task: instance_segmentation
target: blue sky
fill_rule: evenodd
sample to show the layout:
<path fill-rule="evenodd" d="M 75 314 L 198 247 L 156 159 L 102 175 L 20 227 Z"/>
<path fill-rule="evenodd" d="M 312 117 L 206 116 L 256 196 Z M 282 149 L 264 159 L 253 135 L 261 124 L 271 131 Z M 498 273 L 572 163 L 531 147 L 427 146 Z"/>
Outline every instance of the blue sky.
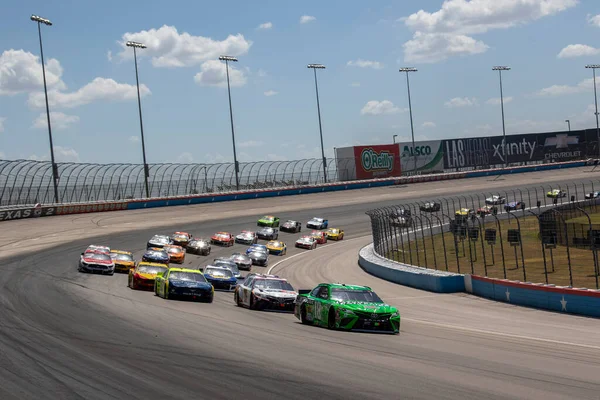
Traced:
<path fill-rule="evenodd" d="M 144 42 L 149 48 L 138 52 L 148 162 L 229 162 L 232 158 L 227 90 L 223 80 L 224 66 L 216 60 L 223 52 L 240 58 L 232 67 L 232 95 L 239 161 L 313 158 L 320 154 L 313 75 L 306 63 L 323 63 L 328 69 L 318 71 L 324 138 L 327 155 L 333 148 L 357 144 L 389 143 L 395 133 L 405 142 L 411 138 L 405 77 L 397 71 L 401 66 L 415 66 L 420 70 L 410 76 L 416 140 L 501 134 L 498 75 L 490 70 L 493 65 L 508 65 L 513 69 L 503 74 L 507 134 L 564 129 L 569 118 L 573 129 L 595 127 L 591 71 L 584 68 L 584 64 L 600 62 L 600 2 L 589 0 L 523 0 L 325 1 L 232 1 L 226 2 L 174 1 L 34 1 L 4 3 L 0 26 L 0 159 L 48 159 L 48 147 L 37 28 L 29 19 L 32 13 L 52 20 L 53 27 L 42 26 L 57 161 L 106 162 L 141 162 L 134 68 L 131 50 L 121 44 L 128 39 Z"/>

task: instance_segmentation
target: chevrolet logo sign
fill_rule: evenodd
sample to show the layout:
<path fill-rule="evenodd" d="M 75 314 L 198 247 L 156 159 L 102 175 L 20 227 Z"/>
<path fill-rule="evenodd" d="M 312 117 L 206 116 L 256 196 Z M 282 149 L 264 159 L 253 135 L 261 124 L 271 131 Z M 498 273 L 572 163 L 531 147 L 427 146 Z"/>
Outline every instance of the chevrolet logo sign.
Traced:
<path fill-rule="evenodd" d="M 579 136 L 570 136 L 567 134 L 558 134 L 554 137 L 546 138 L 544 146 L 546 147 L 551 146 L 556 146 L 557 149 L 566 148 L 570 145 L 579 143 Z"/>

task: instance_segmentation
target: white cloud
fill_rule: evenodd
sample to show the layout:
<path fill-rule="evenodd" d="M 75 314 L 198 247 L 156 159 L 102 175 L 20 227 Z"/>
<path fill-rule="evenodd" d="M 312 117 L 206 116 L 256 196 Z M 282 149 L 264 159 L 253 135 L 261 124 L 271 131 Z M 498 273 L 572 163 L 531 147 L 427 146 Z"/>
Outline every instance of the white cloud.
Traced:
<path fill-rule="evenodd" d="M 284 156 L 271 153 L 267 154 L 267 161 L 284 161 L 288 160 L 288 158 Z"/>
<path fill-rule="evenodd" d="M 219 153 L 211 154 L 213 153 L 206 153 L 204 157 L 205 161 L 203 162 L 212 164 L 219 163 L 233 163 L 233 156 L 227 157 L 224 156 Z"/>
<path fill-rule="evenodd" d="M 137 52 L 138 57 L 151 57 L 152 65 L 156 67 L 184 67 L 198 65 L 208 60 L 216 59 L 221 55 L 239 56 L 247 53 L 253 43 L 247 40 L 240 34 L 228 36 L 225 40 L 219 41 L 211 38 L 191 35 L 187 32 L 179 33 L 174 26 L 163 25 L 162 27 L 133 33 L 125 33 L 119 43 L 123 50 L 118 55 L 125 59 L 133 59 L 133 52 L 125 46 L 127 41 L 136 41 L 144 44 L 148 47 Z"/>
<path fill-rule="evenodd" d="M 0 151 L 0 160 L 6 160 L 6 156 L 5 153 L 4 153 Z"/>
<path fill-rule="evenodd" d="M 267 76 L 267 72 L 265 70 L 261 69 L 259 69 L 257 73 L 258 77 L 261 77 L 262 78 Z"/>
<path fill-rule="evenodd" d="M 316 17 L 312 16 L 304 15 L 300 17 L 300 22 L 301 24 L 305 24 L 316 20 Z"/>
<path fill-rule="evenodd" d="M 350 86 L 355 87 L 359 87 L 362 85 L 358 82 L 354 82 L 350 84 Z"/>
<path fill-rule="evenodd" d="M 486 44 L 473 38 L 469 35 L 481 34 L 494 29 L 505 29 L 520 25 L 562 12 L 576 5 L 579 1 L 573 0 L 445 0 L 439 10 L 432 12 L 421 10 L 401 19 L 409 29 L 415 32 L 413 38 L 404 44 L 405 57 L 406 61 L 430 63 L 442 61 L 449 57 L 458 55 L 479 54 L 484 52 L 489 48 Z"/>
<path fill-rule="evenodd" d="M 557 56 L 559 58 L 569 58 L 585 56 L 592 56 L 600 54 L 600 49 L 595 48 L 591 46 L 582 44 L 572 44 L 565 47 L 561 50 Z"/>
<path fill-rule="evenodd" d="M 423 63 L 435 63 L 446 59 L 453 56 L 460 56 L 484 53 L 489 47 L 484 43 L 465 35 L 458 35 L 446 33 L 430 33 L 416 32 L 411 40 L 407 41 L 403 46 L 405 55 L 404 59 L 408 62 Z"/>
<path fill-rule="evenodd" d="M 140 142 L 140 137 L 138 136 L 131 136 L 130 135 L 129 140 L 132 143 L 136 143 Z"/>
<path fill-rule="evenodd" d="M 182 164 L 190 163 L 194 162 L 194 158 L 191 153 L 187 152 L 182 152 L 177 158 L 177 163 L 184 163 Z"/>
<path fill-rule="evenodd" d="M 113 57 L 112 55 L 112 51 L 110 50 L 108 50 L 107 54 L 107 58 L 109 62 L 112 61 Z"/>
<path fill-rule="evenodd" d="M 196 83 L 202 86 L 206 86 L 227 87 L 226 64 L 223 62 L 216 60 L 211 60 L 204 62 L 201 66 L 201 71 L 195 75 L 194 80 Z M 231 87 L 237 87 L 245 85 L 247 80 L 243 71 L 237 69 L 230 65 L 229 69 L 230 83 Z"/>
<path fill-rule="evenodd" d="M 435 122 L 427 121 L 425 122 L 421 125 L 424 128 L 435 128 L 436 126 Z"/>
<path fill-rule="evenodd" d="M 267 30 L 272 28 L 273 26 L 274 25 L 270 22 L 266 22 L 259 25 L 257 29 L 263 30 Z"/>
<path fill-rule="evenodd" d="M 52 129 L 58 130 L 62 130 L 70 128 L 74 124 L 78 123 L 80 119 L 78 116 L 68 115 L 61 112 L 50 112 L 51 123 Z M 47 129 L 47 113 L 41 113 L 35 120 L 32 127 L 38 129 Z"/>
<path fill-rule="evenodd" d="M 501 99 L 499 98 L 491 98 L 486 101 L 486 104 L 495 105 L 500 105 L 501 103 Z M 509 96 L 508 97 L 504 97 L 503 100 L 504 104 L 511 102 L 513 99 L 513 97 Z"/>
<path fill-rule="evenodd" d="M 241 148 L 244 148 L 259 147 L 264 145 L 264 142 L 260 141 L 251 140 L 243 142 L 242 142 L 237 145 Z"/>
<path fill-rule="evenodd" d="M 478 102 L 476 98 L 460 97 L 455 97 L 445 102 L 444 105 L 445 107 L 450 108 L 467 107 L 474 106 L 478 105 Z"/>
<path fill-rule="evenodd" d="M 53 146 L 54 154 L 56 162 L 80 162 L 80 157 L 78 153 L 74 149 L 60 146 Z M 29 160 L 42 161 L 46 161 L 50 160 L 50 156 L 48 152 L 42 156 L 32 155 L 28 157 Z"/>
<path fill-rule="evenodd" d="M 267 90 L 269 91 L 265 91 L 264 94 L 266 96 L 273 96 L 278 94 L 278 92 L 273 90 Z"/>
<path fill-rule="evenodd" d="M 588 15 L 588 22 L 592 25 L 597 26 L 595 27 L 600 27 L 600 14 L 594 16 Z"/>
<path fill-rule="evenodd" d="M 362 68 L 366 68 L 381 69 L 383 68 L 383 65 L 379 62 L 375 61 L 363 60 L 359 58 L 355 61 L 348 61 L 347 64 L 349 66 L 354 66 Z"/>
<path fill-rule="evenodd" d="M 51 107 L 66 108 L 71 108 L 91 103 L 97 101 L 123 101 L 137 99 L 137 90 L 135 85 L 119 83 L 111 79 L 97 77 L 91 82 L 74 92 L 67 93 L 55 90 L 48 93 L 49 102 Z M 40 108 L 45 106 L 44 92 L 37 92 L 30 94 L 28 102 L 30 106 Z M 143 84 L 140 87 L 140 95 L 145 96 L 151 94 L 147 86 Z"/>
<path fill-rule="evenodd" d="M 11 95 L 43 89 L 43 80 L 42 67 L 38 57 L 30 53 L 23 50 L 17 50 L 11 49 L 3 52 L 0 56 L 0 95 Z M 49 59 L 46 63 L 46 79 L 48 88 L 64 89 L 67 87 L 61 79 L 63 70 L 58 60 L 54 59 Z"/>
<path fill-rule="evenodd" d="M 361 115 L 372 115 L 395 114 L 406 111 L 395 106 L 391 101 L 387 100 L 379 101 L 373 100 L 366 103 L 364 107 L 361 110 Z"/>
<path fill-rule="evenodd" d="M 4 132 L 5 126 L 4 128 L 4 123 L 6 120 L 6 118 L 4 117 L 0 117 L 0 133 L 3 132 Z"/>
<path fill-rule="evenodd" d="M 564 85 L 553 85 L 542 89 L 535 93 L 538 96 L 558 96 L 568 94 L 578 93 L 594 89 L 593 88 L 593 78 L 583 80 L 574 86 Z"/>

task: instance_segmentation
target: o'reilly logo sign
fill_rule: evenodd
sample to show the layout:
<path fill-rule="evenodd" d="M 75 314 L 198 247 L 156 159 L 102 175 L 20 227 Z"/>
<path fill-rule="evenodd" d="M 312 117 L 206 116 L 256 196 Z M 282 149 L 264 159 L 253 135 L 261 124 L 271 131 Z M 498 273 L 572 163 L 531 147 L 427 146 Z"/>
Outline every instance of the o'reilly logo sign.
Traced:
<path fill-rule="evenodd" d="M 362 150 L 361 155 L 361 162 L 362 168 L 366 171 L 370 171 L 383 170 L 392 171 L 394 167 L 394 154 L 388 151 L 382 151 L 378 153 L 371 148 L 367 148 Z"/>
<path fill-rule="evenodd" d="M 427 146 L 416 146 L 413 148 L 412 146 L 404 145 L 402 153 L 401 158 L 410 157 L 428 155 L 432 155 L 432 150 L 430 146 L 426 145 Z"/>

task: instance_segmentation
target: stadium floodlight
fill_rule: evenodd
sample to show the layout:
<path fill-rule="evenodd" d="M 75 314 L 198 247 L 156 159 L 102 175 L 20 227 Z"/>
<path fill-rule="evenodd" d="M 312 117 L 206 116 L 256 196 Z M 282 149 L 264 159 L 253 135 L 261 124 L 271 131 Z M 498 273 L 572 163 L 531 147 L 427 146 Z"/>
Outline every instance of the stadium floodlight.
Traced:
<path fill-rule="evenodd" d="M 234 167 L 236 182 L 236 190 L 239 190 L 239 167 L 237 159 L 235 136 L 233 117 L 232 108 L 231 94 L 230 83 L 228 62 L 238 62 L 238 59 L 236 57 L 228 56 L 220 56 L 219 59 L 221 61 L 225 61 L 226 67 L 226 71 L 229 103 L 230 119 L 232 136 L 232 140 L 234 161 Z"/>
<path fill-rule="evenodd" d="M 321 118 L 319 98 L 317 79 L 317 72 L 316 74 L 317 69 L 325 69 L 326 67 L 321 64 L 308 64 L 306 68 L 313 69 L 314 73 L 315 86 L 316 94 L 317 105 L 318 115 L 319 128 L 320 132 L 320 139 L 322 154 L 322 160 L 324 181 L 326 184 L 327 180 L 327 163 L 324 152 L 323 136 Z"/>
<path fill-rule="evenodd" d="M 128 41 L 125 45 L 133 48 L 134 54 L 134 59 L 136 78 L 138 105 L 139 116 L 141 136 L 141 140 L 143 159 L 144 177 L 146 198 L 150 197 L 148 180 L 149 176 L 149 168 L 147 162 L 145 148 L 145 144 L 143 126 L 143 122 L 141 104 L 141 99 L 139 85 L 139 80 L 137 59 L 137 55 L 136 48 L 144 49 L 148 46 L 138 42 Z"/>
<path fill-rule="evenodd" d="M 408 93 L 409 111 L 411 131 L 412 144 L 412 148 L 414 164 L 414 171 L 416 174 L 417 168 L 417 156 L 414 148 L 415 148 L 414 126 L 413 123 L 412 108 L 410 91 L 409 76 L 409 72 L 418 72 L 417 68 L 411 67 L 403 67 L 399 69 L 399 72 L 406 72 L 407 89 Z"/>
<path fill-rule="evenodd" d="M 503 141 L 503 145 L 504 167 L 506 168 L 508 164 L 508 155 L 506 151 L 506 138 L 505 121 L 503 101 L 503 94 L 502 75 L 502 71 L 509 71 L 511 68 L 507 66 L 495 66 L 491 68 L 494 71 L 498 71 L 499 75 L 500 89 L 501 111 L 502 117 Z"/>
<path fill-rule="evenodd" d="M 600 64 L 590 64 L 585 66 L 585 68 L 592 69 L 593 73 L 594 88 L 595 106 L 595 114 L 597 130 L 597 145 L 598 157 L 600 160 L 600 129 L 598 113 L 597 91 L 596 86 L 596 82 L 595 69 L 600 68 Z"/>
<path fill-rule="evenodd" d="M 44 60 L 42 39 L 41 30 L 41 24 L 44 24 L 48 26 L 52 26 L 52 22 L 49 20 L 33 14 L 30 19 L 37 23 L 40 48 L 40 55 L 42 67 L 46 110 L 49 139 L 51 161 L 52 175 L 54 194 L 54 199 L 55 203 L 59 203 L 58 188 L 58 179 L 59 181 L 58 167 L 55 161 L 53 141 L 48 97 L 46 76 L 45 71 L 45 64 Z"/>

